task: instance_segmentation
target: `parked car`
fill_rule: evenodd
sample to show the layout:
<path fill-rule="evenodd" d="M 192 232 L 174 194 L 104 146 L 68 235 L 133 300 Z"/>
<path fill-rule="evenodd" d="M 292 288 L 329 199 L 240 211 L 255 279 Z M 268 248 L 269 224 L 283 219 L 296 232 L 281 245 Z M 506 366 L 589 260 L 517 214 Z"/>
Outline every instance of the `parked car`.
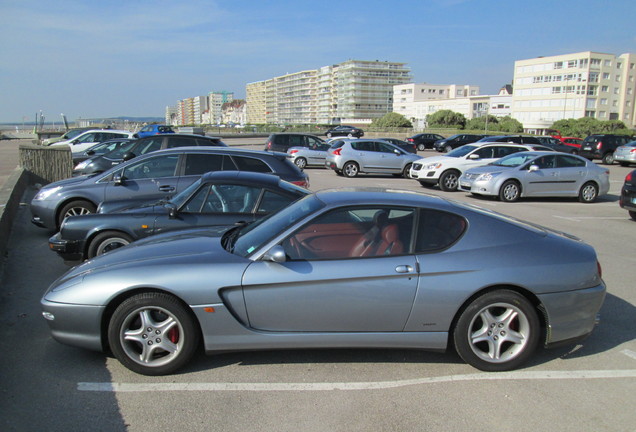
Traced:
<path fill-rule="evenodd" d="M 553 150 L 559 152 L 574 154 L 578 154 L 578 150 L 574 147 L 569 145 L 564 144 L 562 141 L 556 138 L 547 136 L 539 136 L 537 138 L 540 144 Z"/>
<path fill-rule="evenodd" d="M 328 130 L 325 134 L 328 138 L 337 137 L 359 138 L 365 135 L 362 129 L 351 126 L 344 125 L 340 125 L 335 127 Z"/>
<path fill-rule="evenodd" d="M 631 141 L 617 148 L 614 153 L 614 160 L 620 164 L 620 165 L 625 167 L 631 164 L 636 164 L 636 141 Z"/>
<path fill-rule="evenodd" d="M 538 138 L 534 136 L 514 135 L 500 135 L 498 136 L 486 136 L 477 141 L 479 143 L 487 142 L 492 143 L 498 142 L 499 143 L 509 143 L 522 144 L 537 145 L 541 144 Z"/>
<path fill-rule="evenodd" d="M 346 177 L 354 177 L 361 173 L 375 173 L 401 175 L 407 177 L 412 163 L 420 158 L 415 154 L 409 153 L 404 150 L 385 141 L 365 139 L 342 139 L 334 141 L 327 153 L 325 166 Z"/>
<path fill-rule="evenodd" d="M 614 153 L 617 148 L 631 141 L 630 137 L 623 135 L 601 134 L 594 134 L 585 138 L 581 147 L 579 154 L 584 157 L 590 160 L 601 159 L 602 163 L 610 165 L 614 164 Z"/>
<path fill-rule="evenodd" d="M 134 138 L 133 133 L 125 130 L 115 130 L 111 129 L 105 130 L 99 130 L 91 129 L 93 130 L 86 131 L 71 140 L 61 141 L 51 144 L 52 147 L 65 146 L 69 147 L 73 155 L 82 153 L 94 145 L 108 140 L 120 138 Z"/>
<path fill-rule="evenodd" d="M 574 155 L 550 152 L 519 152 L 508 156 L 484 166 L 469 169 L 459 178 L 459 189 L 475 195 L 495 196 L 505 202 L 513 202 L 524 197 L 578 197 L 579 201 L 585 203 L 594 202 L 598 196 L 607 194 L 609 190 L 609 170 L 601 167 L 584 158 Z"/>
<path fill-rule="evenodd" d="M 262 173 L 234 171 L 219 171 L 205 174 L 198 180 L 171 199 L 133 207 L 112 213 L 96 213 L 83 216 L 71 216 L 66 218 L 62 224 L 59 232 L 49 239 L 50 250 L 57 252 L 66 262 L 78 262 L 98 256 L 128 244 L 136 240 L 160 233 L 181 229 L 202 226 L 218 226 L 226 229 L 238 223 L 251 223 L 286 206 L 309 193 L 309 191 L 272 175 Z"/>
<path fill-rule="evenodd" d="M 582 139 L 574 137 L 559 137 L 558 139 L 565 144 L 573 147 L 577 149 L 577 150 L 581 148 L 583 141 Z"/>
<path fill-rule="evenodd" d="M 74 154 L 72 158 L 74 167 L 85 160 L 108 153 L 123 146 L 127 149 L 130 149 L 135 143 L 135 139 L 123 138 L 118 138 L 106 141 L 94 145 L 84 152 L 78 154 Z"/>
<path fill-rule="evenodd" d="M 59 137 L 49 138 L 42 141 L 42 145 L 47 146 L 62 141 L 69 141 L 83 133 L 89 130 L 93 130 L 96 128 L 74 128 L 69 130 L 60 136 Z"/>
<path fill-rule="evenodd" d="M 310 166 L 317 166 L 324 167 L 328 149 L 332 146 L 328 143 L 321 143 L 319 144 L 315 144 L 310 147 L 292 147 L 288 149 L 287 153 L 292 162 L 296 164 L 301 170 Z"/>
<path fill-rule="evenodd" d="M 167 125 L 152 124 L 142 127 L 138 132 L 134 133 L 136 138 L 141 138 L 154 135 L 163 134 L 171 134 L 175 133 L 171 126 Z"/>
<path fill-rule="evenodd" d="M 380 140 L 388 142 L 410 153 L 417 153 L 417 147 L 413 143 L 401 140 L 394 138 L 377 138 Z"/>
<path fill-rule="evenodd" d="M 325 141 L 315 135 L 296 133 L 272 133 L 267 139 L 264 150 L 267 151 L 274 151 L 287 152 L 290 147 L 304 147 L 309 148 L 320 145 L 325 143 Z"/>
<path fill-rule="evenodd" d="M 406 141 L 415 144 L 418 151 L 423 151 L 426 149 L 432 149 L 434 146 L 434 142 L 445 139 L 444 137 L 438 134 L 426 133 L 420 133 L 407 138 Z"/>
<path fill-rule="evenodd" d="M 196 352 L 241 351 L 265 349 L 347 348 L 454 349 L 465 362 L 484 371 L 505 371 L 521 367 L 539 346 L 575 344 L 593 332 L 606 292 L 595 248 L 571 236 L 461 203 L 409 191 L 383 191 L 375 188 L 318 191 L 258 222 L 221 233 L 212 229 L 186 230 L 143 239 L 79 265 L 55 281 L 45 292 L 40 304 L 54 339 L 65 344 L 98 351 L 110 351 L 126 368 L 144 375 L 162 375 L 172 373 L 188 364 Z"/>
<path fill-rule="evenodd" d="M 414 163 L 410 170 L 410 177 L 419 181 L 422 186 L 433 186 L 438 184 L 441 190 L 449 192 L 456 191 L 458 187 L 458 181 L 462 173 L 470 168 L 487 164 L 510 154 L 534 149 L 528 145 L 497 143 L 482 143 L 478 143 L 464 145 L 442 156 L 436 156 L 419 159 Z"/>
<path fill-rule="evenodd" d="M 631 218 L 636 221 L 636 170 L 629 172 L 625 178 L 623 186 L 621 190 L 621 195 L 619 201 L 620 206 L 628 211 Z"/>
<path fill-rule="evenodd" d="M 219 137 L 206 137 L 198 135 L 184 134 L 161 134 L 139 139 L 138 139 L 132 147 L 124 146 L 102 155 L 96 155 L 75 166 L 73 170 L 73 176 L 88 175 L 103 172 L 122 162 L 144 154 L 163 149 L 190 146 L 209 146 L 228 147 Z"/>
<path fill-rule="evenodd" d="M 86 176 L 76 177 L 51 183 L 43 187 L 35 196 L 31 202 L 32 224 L 51 230 L 58 230 L 65 218 L 69 216 L 94 213 L 99 203 L 106 201 L 144 201 L 157 200 L 175 195 L 185 189 L 206 172 L 234 170 L 269 173 L 303 187 L 308 187 L 308 176 L 300 171 L 283 153 L 262 152 L 219 147 L 182 147 L 151 152 L 123 163 L 95 176 Z"/>
<path fill-rule="evenodd" d="M 445 152 L 447 153 L 457 148 L 466 144 L 473 143 L 487 136 L 488 135 L 468 134 L 457 134 L 446 138 L 436 141 L 433 145 L 436 150 L 440 152 Z"/>

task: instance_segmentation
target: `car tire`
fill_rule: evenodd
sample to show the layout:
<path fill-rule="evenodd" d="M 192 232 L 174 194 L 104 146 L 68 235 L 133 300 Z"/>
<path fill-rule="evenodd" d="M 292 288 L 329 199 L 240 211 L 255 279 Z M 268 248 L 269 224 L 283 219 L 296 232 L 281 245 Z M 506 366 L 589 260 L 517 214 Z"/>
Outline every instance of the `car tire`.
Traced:
<path fill-rule="evenodd" d="M 417 150 L 420 151 L 424 151 L 426 148 L 425 144 L 421 143 L 420 142 L 417 146 Z"/>
<path fill-rule="evenodd" d="M 453 331 L 453 341 L 456 351 L 464 361 L 474 367 L 483 371 L 505 371 L 515 369 L 527 360 L 537 347 L 540 339 L 541 325 L 535 308 L 528 299 L 516 292 L 505 289 L 501 289 L 483 294 L 471 302 L 460 314 Z"/>
<path fill-rule="evenodd" d="M 342 174 L 346 177 L 352 178 L 357 176 L 359 172 L 359 166 L 354 162 L 346 162 L 343 167 Z"/>
<path fill-rule="evenodd" d="M 125 367 L 139 374 L 154 376 L 169 374 L 177 370 L 190 361 L 199 345 L 200 332 L 190 311 L 176 298 L 168 294 L 155 292 L 145 292 L 129 297 L 116 308 L 109 322 L 108 329 L 108 341 L 113 354 Z"/>
<path fill-rule="evenodd" d="M 521 189 L 520 184 L 513 180 L 508 180 L 501 186 L 499 194 L 499 199 L 504 202 L 514 202 L 518 200 L 521 194 Z"/>
<path fill-rule="evenodd" d="M 294 162 L 299 169 L 304 170 L 304 167 L 305 169 L 307 165 L 307 161 L 306 159 L 302 157 L 299 157 L 295 159 Z"/>
<path fill-rule="evenodd" d="M 604 154 L 602 158 L 602 163 L 608 165 L 613 165 L 614 163 L 614 154 L 613 152 L 609 152 L 609 153 Z"/>
<path fill-rule="evenodd" d="M 57 222 L 57 227 L 59 228 L 66 217 L 71 216 L 84 215 L 88 214 L 95 213 L 96 207 L 93 203 L 83 200 L 76 200 L 70 202 L 64 206 L 61 210 L 58 215 Z"/>
<path fill-rule="evenodd" d="M 447 153 L 451 152 L 454 149 L 449 145 L 448 145 L 444 147 L 444 152 Z"/>
<path fill-rule="evenodd" d="M 453 192 L 457 191 L 460 174 L 457 170 L 449 170 L 442 173 L 438 181 L 439 186 L 442 191 L 449 192 Z"/>
<path fill-rule="evenodd" d="M 629 165 L 629 163 L 625 162 L 619 162 L 619 165 L 622 167 L 628 167 Z"/>
<path fill-rule="evenodd" d="M 87 256 L 90 259 L 124 246 L 130 244 L 133 240 L 130 236 L 124 233 L 116 231 L 105 231 L 94 237 L 89 246 Z"/>
<path fill-rule="evenodd" d="M 407 179 L 410 178 L 410 175 L 409 175 L 411 167 L 412 167 L 412 163 L 410 163 L 406 165 L 402 172 L 402 176 Z"/>
<path fill-rule="evenodd" d="M 628 211 L 629 214 L 632 220 L 636 221 L 636 211 Z"/>
<path fill-rule="evenodd" d="M 591 182 L 586 182 L 581 188 L 578 196 L 578 200 L 583 203 L 591 203 L 595 201 L 598 196 L 598 191 L 599 191 L 598 187 L 595 183 Z"/>

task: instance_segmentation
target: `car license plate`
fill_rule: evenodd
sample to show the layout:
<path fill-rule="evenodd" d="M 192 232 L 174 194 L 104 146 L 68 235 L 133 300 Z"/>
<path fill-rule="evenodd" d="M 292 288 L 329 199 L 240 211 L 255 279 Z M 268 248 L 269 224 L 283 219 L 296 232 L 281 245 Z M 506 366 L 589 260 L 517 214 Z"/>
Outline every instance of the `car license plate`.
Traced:
<path fill-rule="evenodd" d="M 591 150 L 591 147 L 589 146 L 585 146 L 587 147 L 583 147 L 583 150 Z"/>

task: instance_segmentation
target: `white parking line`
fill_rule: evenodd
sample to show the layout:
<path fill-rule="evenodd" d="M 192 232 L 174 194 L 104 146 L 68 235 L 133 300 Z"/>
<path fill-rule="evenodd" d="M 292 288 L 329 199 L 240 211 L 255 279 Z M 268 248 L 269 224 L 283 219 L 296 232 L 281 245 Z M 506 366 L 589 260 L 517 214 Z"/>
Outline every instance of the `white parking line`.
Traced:
<path fill-rule="evenodd" d="M 631 358 L 636 360 L 636 352 L 626 349 L 624 350 L 622 350 L 621 353 L 627 355 L 625 356 L 631 357 Z"/>
<path fill-rule="evenodd" d="M 636 378 L 636 370 L 589 370 L 585 371 L 547 371 L 525 372 L 482 373 L 423 378 L 393 381 L 367 382 L 303 383 L 155 383 L 122 383 L 100 382 L 78 382 L 77 390 L 82 391 L 105 392 L 154 392 L 199 391 L 213 392 L 224 391 L 258 391 L 263 392 L 286 391 L 296 391 L 371 390 L 390 389 L 409 386 L 452 382 L 506 380 L 544 380 Z"/>
<path fill-rule="evenodd" d="M 627 217 L 609 216 L 587 217 L 583 216 L 569 217 L 563 216 L 553 215 L 553 217 L 577 222 L 580 222 L 584 220 L 625 220 L 626 218 Z"/>

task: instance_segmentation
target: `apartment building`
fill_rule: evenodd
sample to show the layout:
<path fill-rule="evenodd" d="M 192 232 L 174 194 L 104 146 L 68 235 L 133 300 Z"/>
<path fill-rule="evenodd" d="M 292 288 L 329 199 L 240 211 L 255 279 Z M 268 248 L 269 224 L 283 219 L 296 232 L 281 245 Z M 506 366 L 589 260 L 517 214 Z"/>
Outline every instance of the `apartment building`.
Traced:
<path fill-rule="evenodd" d="M 234 101 L 234 93 L 227 91 L 213 91 L 208 94 L 208 111 L 207 122 L 203 121 L 202 123 L 213 124 L 218 124 L 223 123 L 223 115 L 222 108 L 224 104 Z"/>
<path fill-rule="evenodd" d="M 514 68 L 513 117 L 522 123 L 528 132 L 542 133 L 551 127 L 554 122 L 562 119 L 588 117 L 604 120 L 621 120 L 630 128 L 636 127 L 636 119 L 634 107 L 636 100 L 635 82 L 636 70 L 636 54 L 617 55 L 587 51 L 583 52 L 515 61 Z"/>
<path fill-rule="evenodd" d="M 340 64 L 292 73 L 246 85 L 248 123 L 264 123 L 287 124 L 304 124 L 313 123 L 336 124 L 343 122 L 369 122 L 392 111 L 393 86 L 411 82 L 410 71 L 406 64 L 384 61 L 370 61 L 350 60 Z"/>

